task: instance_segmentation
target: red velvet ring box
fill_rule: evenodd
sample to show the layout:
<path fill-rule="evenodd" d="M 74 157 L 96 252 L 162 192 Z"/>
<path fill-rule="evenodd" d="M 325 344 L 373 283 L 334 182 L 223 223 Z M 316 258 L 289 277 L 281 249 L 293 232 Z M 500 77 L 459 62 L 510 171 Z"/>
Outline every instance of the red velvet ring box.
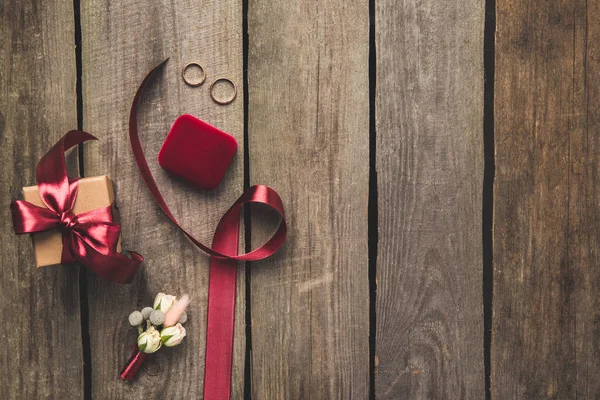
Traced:
<path fill-rule="evenodd" d="M 176 119 L 159 153 L 158 158 L 159 165 L 168 172 L 204 189 L 211 190 L 217 187 L 222 179 L 237 150 L 237 142 L 232 136 L 188 114 L 184 114 Z"/>

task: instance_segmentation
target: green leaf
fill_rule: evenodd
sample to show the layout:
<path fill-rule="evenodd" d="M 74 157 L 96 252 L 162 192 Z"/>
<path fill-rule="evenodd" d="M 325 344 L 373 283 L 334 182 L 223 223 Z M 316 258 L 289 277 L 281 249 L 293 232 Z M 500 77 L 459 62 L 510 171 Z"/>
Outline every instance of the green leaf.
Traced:
<path fill-rule="evenodd" d="M 170 338 L 174 336 L 175 335 L 168 335 L 161 337 L 162 342 L 164 343 L 170 339 Z"/>

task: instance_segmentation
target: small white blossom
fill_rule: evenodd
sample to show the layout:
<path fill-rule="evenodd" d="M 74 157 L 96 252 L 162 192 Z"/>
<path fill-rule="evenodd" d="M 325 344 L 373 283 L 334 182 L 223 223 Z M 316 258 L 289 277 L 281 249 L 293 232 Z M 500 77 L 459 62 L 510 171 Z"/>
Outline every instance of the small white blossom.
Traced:
<path fill-rule="evenodd" d="M 167 295 L 163 293 L 158 293 L 154 301 L 154 303 L 153 307 L 155 310 L 159 310 L 163 312 L 163 313 L 167 312 L 170 307 L 172 306 L 176 299 L 176 297 L 171 295 Z"/>
<path fill-rule="evenodd" d="M 154 327 L 151 327 L 147 330 L 139 335 L 137 342 L 138 346 L 140 352 L 145 353 L 154 353 L 162 346 L 161 335 Z"/>

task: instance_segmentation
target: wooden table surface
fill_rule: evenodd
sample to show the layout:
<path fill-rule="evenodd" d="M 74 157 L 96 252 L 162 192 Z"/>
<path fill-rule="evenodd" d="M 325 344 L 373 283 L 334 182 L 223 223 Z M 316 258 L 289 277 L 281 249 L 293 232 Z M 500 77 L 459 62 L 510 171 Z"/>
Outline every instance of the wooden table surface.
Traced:
<path fill-rule="evenodd" d="M 168 204 L 186 228 L 209 243 L 219 218 L 248 185 L 265 184 L 279 191 L 285 205 L 290 234 L 284 247 L 270 259 L 239 266 L 231 399 L 600 399 L 600 193 L 600 145 L 595 142 L 600 132 L 600 1 L 457 0 L 328 0 L 293 2 L 281 0 L 121 1 L 4 0 L 0 4 L 0 201 L 4 209 L 0 234 L 0 312 L 4 341 L 0 351 L 0 398 L 8 399 L 202 399 L 209 258 L 192 245 L 160 211 L 141 180 L 128 143 L 128 113 L 135 90 L 147 72 L 167 57 L 172 57 L 163 72 L 144 94 L 139 126 L 147 158 Z M 13 233 L 8 203 L 21 197 L 21 187 L 35 183 L 36 162 L 66 131 L 80 127 L 101 139 L 67 155 L 71 172 L 85 176 L 108 175 L 113 179 L 122 220 L 124 248 L 137 250 L 147 259 L 131 286 L 109 283 L 76 264 L 35 269 L 31 240 Z M 192 114 L 235 136 L 240 149 L 220 188 L 209 193 L 172 179 L 157 165 L 156 156 L 174 119 L 182 113 Z M 127 323 L 128 313 L 149 304 L 157 292 L 192 294 L 185 345 L 157 353 L 132 384 L 118 377 L 137 334 Z M 253 208 L 240 250 L 256 248 L 273 230 L 274 219 L 262 209 Z M 208 85 L 218 77 L 229 77 L 238 85 L 238 98 L 223 107 L 210 100 Z M 186 86 L 180 76 L 182 66 L 195 60 L 205 67 L 208 82 L 196 89 Z"/>

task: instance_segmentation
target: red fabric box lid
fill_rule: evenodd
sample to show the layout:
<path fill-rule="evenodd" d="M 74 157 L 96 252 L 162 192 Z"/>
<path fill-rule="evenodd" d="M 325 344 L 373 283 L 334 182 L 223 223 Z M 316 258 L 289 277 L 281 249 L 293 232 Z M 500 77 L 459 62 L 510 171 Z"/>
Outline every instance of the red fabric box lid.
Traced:
<path fill-rule="evenodd" d="M 159 165 L 168 172 L 204 189 L 209 190 L 216 188 L 220 183 L 237 150 L 237 142 L 232 136 L 186 113 L 176 119 L 159 153 L 158 158 Z"/>

